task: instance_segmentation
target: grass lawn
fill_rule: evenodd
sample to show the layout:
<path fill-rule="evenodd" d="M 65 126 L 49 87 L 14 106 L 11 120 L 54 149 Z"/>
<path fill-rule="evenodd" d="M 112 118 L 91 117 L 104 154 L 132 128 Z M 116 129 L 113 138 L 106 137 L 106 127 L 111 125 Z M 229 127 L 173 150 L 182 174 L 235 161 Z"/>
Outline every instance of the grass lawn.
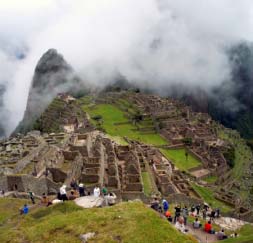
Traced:
<path fill-rule="evenodd" d="M 15 198 L 8 199 L 4 198 L 0 198 L 0 227 L 8 218 L 9 220 L 10 216 L 13 217 L 14 217 L 19 214 L 19 209 L 23 207 L 23 205 L 29 203 L 30 201 L 31 200 L 21 199 L 13 199 Z M 2 242 L 1 240 L 0 242 Z"/>
<path fill-rule="evenodd" d="M 30 211 L 28 215 L 23 216 L 18 216 L 4 226 L 0 228 L 0 242 L 22 243 L 20 242 L 33 243 L 49 242 L 60 243 L 80 243 L 79 235 L 91 232 L 96 232 L 95 237 L 89 240 L 89 243 L 117 243 L 119 242 L 130 243 L 193 243 L 198 242 L 191 237 L 180 233 L 165 220 L 161 218 L 156 212 L 148 208 L 142 202 L 125 202 L 111 207 L 88 209 L 83 209 L 75 205 L 74 202 L 65 202 L 65 203 L 52 206 L 45 208 L 38 208 Z"/>
<path fill-rule="evenodd" d="M 201 164 L 201 162 L 190 154 L 188 152 L 188 158 L 186 161 L 185 151 L 186 153 L 185 149 L 161 149 L 161 151 L 167 159 L 171 160 L 177 168 L 183 171 L 186 171 L 192 168 L 196 167 Z"/>
<path fill-rule="evenodd" d="M 215 183 L 217 181 L 218 177 L 216 176 L 210 176 L 204 179 L 203 180 L 209 183 Z"/>
<path fill-rule="evenodd" d="M 205 187 L 200 186 L 193 183 L 191 184 L 193 188 L 203 199 L 206 202 L 213 208 L 220 208 L 221 212 L 228 212 L 232 210 L 232 208 L 224 203 L 216 199 L 215 199 L 213 191 Z"/>
<path fill-rule="evenodd" d="M 145 195 L 150 196 L 152 192 L 152 185 L 150 175 L 148 172 L 142 172 L 141 175 L 142 173 L 142 178 L 144 186 L 144 191 Z"/>
<path fill-rule="evenodd" d="M 83 109 L 89 114 L 91 118 L 95 116 L 100 115 L 102 116 L 103 120 L 102 126 L 108 134 L 114 137 L 127 137 L 130 139 L 136 140 L 147 144 L 160 145 L 168 144 L 166 143 L 168 142 L 164 139 L 158 134 L 142 134 L 142 133 L 138 131 L 136 131 L 132 130 L 137 128 L 132 124 L 129 124 L 115 125 L 115 123 L 121 123 L 128 122 L 128 119 L 124 116 L 124 112 L 122 111 L 117 107 L 113 105 L 107 104 L 100 104 L 92 107 L 83 106 Z"/>

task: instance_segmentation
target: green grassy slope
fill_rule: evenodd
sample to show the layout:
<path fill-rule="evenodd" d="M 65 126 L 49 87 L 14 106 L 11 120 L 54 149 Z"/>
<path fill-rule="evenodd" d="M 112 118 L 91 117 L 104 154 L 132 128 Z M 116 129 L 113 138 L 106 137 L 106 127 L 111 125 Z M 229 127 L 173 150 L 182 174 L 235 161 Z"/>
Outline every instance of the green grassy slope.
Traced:
<path fill-rule="evenodd" d="M 248 206 L 252 205 L 252 199 L 250 203 L 248 198 L 252 198 L 253 193 L 253 187 L 250 188 L 248 185 L 253 185 L 253 181 L 252 177 L 250 177 L 248 173 L 250 170 L 250 166 L 252 163 L 253 159 L 253 155 L 251 149 L 247 145 L 244 139 L 241 138 L 238 132 L 233 130 L 227 129 L 219 129 L 219 137 L 225 140 L 230 142 L 233 146 L 235 150 L 235 155 L 234 166 L 231 172 L 231 178 L 239 183 L 240 183 L 240 189 L 234 188 L 232 189 L 234 193 L 240 195 L 242 201 L 247 202 Z M 247 179 L 244 178 L 249 178 Z"/>
<path fill-rule="evenodd" d="M 191 184 L 193 188 L 204 200 L 206 202 L 212 207 L 215 208 L 220 208 L 221 212 L 227 212 L 232 210 L 233 209 L 229 206 L 218 200 L 214 198 L 214 193 L 209 188 L 200 186 L 196 184 L 193 183 Z"/>
<path fill-rule="evenodd" d="M 90 106 L 84 105 L 83 108 L 89 114 L 91 118 L 99 115 L 102 116 L 102 122 L 101 126 L 109 135 L 122 138 L 125 137 L 142 142 L 148 144 L 158 145 L 162 145 L 167 144 L 167 141 L 158 134 L 154 133 L 145 134 L 141 132 L 136 130 L 138 128 L 131 123 L 130 124 L 128 119 L 125 113 L 116 106 L 109 104 L 97 104 L 99 105 Z M 124 124 L 118 124 L 122 122 Z"/>
<path fill-rule="evenodd" d="M 17 216 L 0 228 L 0 242 L 22 243 L 20 242 L 33 243 L 49 242 L 60 243 L 80 243 L 79 235 L 91 232 L 96 232 L 96 236 L 88 241 L 90 243 L 111 243 L 115 242 L 134 243 L 188 243 L 192 243 L 196 242 L 192 237 L 181 234 L 175 229 L 165 220 L 159 217 L 156 212 L 147 208 L 142 202 L 137 202 L 121 203 L 112 207 L 89 209 L 83 209 L 77 206 L 72 201 L 67 203 L 55 205 L 48 208 L 41 208 L 32 210 L 28 215 L 22 216 Z"/>
<path fill-rule="evenodd" d="M 23 199 L 25 200 L 18 199 L 18 200 L 13 198 L 7 199 L 0 198 L 0 226 L 3 225 L 6 221 L 7 220 L 13 216 L 14 217 L 19 213 L 19 209 L 22 208 L 23 205 L 29 202 L 30 201 Z"/>
<path fill-rule="evenodd" d="M 152 185 L 150 176 L 152 176 L 147 172 L 143 172 L 141 173 L 143 182 L 144 190 L 145 195 L 150 196 L 153 190 L 152 189 Z"/>
<path fill-rule="evenodd" d="M 188 154 L 188 159 L 186 159 L 185 152 L 186 152 L 185 149 L 161 149 L 161 151 L 167 159 L 171 160 L 178 169 L 187 171 L 188 170 L 192 168 L 196 167 L 201 164 L 201 162 L 190 154 Z"/>

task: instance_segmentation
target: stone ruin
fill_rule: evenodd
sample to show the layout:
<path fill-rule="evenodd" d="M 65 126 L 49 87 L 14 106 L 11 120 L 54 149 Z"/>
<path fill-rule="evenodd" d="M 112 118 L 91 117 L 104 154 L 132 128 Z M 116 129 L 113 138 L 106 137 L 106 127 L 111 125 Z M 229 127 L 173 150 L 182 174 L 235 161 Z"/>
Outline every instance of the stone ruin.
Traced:
<path fill-rule="evenodd" d="M 158 124 L 156 127 L 158 132 L 172 144 L 167 148 L 176 148 L 187 147 L 187 151 L 202 162 L 202 166 L 195 169 L 192 175 L 200 179 L 212 175 L 221 175 L 228 171 L 229 168 L 222 152 L 226 147 L 225 142 L 219 139 L 214 128 L 212 126 L 212 120 L 209 115 L 206 114 L 193 112 L 190 108 L 177 101 L 167 98 L 165 99 L 155 95 L 135 94 L 130 94 L 126 97 L 132 102 L 142 111 L 145 116 L 150 116 Z M 184 140 L 192 140 L 186 147 Z"/>
<path fill-rule="evenodd" d="M 142 172 L 147 171 L 147 169 L 152 172 L 154 184 L 154 191 L 160 191 L 164 196 L 174 193 L 186 192 L 187 184 L 185 180 L 180 181 L 181 185 L 176 185 L 173 175 L 174 171 L 170 162 L 163 157 L 157 149 L 145 145 L 132 143 L 126 146 L 118 145 L 110 139 L 105 137 L 103 133 L 96 131 L 85 133 L 60 133 L 40 135 L 37 139 L 36 146 L 29 146 L 29 151 L 25 157 L 17 161 L 13 170 L 9 175 L 3 175 L 0 182 L 0 188 L 7 191 L 12 190 L 22 191 L 33 190 L 36 194 L 40 195 L 45 192 L 55 193 L 63 183 L 69 184 L 73 178 L 85 185 L 88 191 L 92 192 L 95 185 L 106 186 L 108 190 L 113 191 L 124 199 L 145 198 L 143 185 Z M 24 140 L 23 145 L 28 143 L 30 145 L 32 140 L 30 138 Z M 27 181 L 30 181 L 31 187 Z"/>
<path fill-rule="evenodd" d="M 142 173 L 149 172 L 152 188 L 152 193 L 158 193 L 172 201 L 182 200 L 187 202 L 187 200 L 200 201 L 199 197 L 190 186 L 188 176 L 176 169 L 171 161 L 165 158 L 157 148 L 134 141 L 128 141 L 129 145 L 125 146 L 119 145 L 100 132 L 95 130 L 89 123 L 88 119 L 82 120 L 71 117 L 64 125 L 73 125 L 73 129 L 59 133 L 41 134 L 37 132 L 29 132 L 26 136 L 20 135 L 0 142 L 0 171 L 2 175 L 0 181 L 0 189 L 7 191 L 13 190 L 22 191 L 32 190 L 40 196 L 43 192 L 54 194 L 64 182 L 68 185 L 73 178 L 80 182 L 84 183 L 88 191 L 92 192 L 95 185 L 104 186 L 124 199 L 132 199 L 139 198 L 143 200 L 148 199 L 145 194 Z M 131 94 L 127 97 L 142 111 L 144 116 L 148 117 L 156 123 L 157 132 L 172 143 L 164 148 L 186 148 L 189 153 L 196 157 L 203 163 L 199 166 L 188 171 L 199 180 L 209 175 L 224 175 L 228 169 L 226 161 L 221 152 L 227 145 L 217 137 L 215 130 L 211 125 L 211 118 L 207 115 L 193 112 L 187 107 L 178 102 L 168 99 L 162 99 L 156 96 Z M 232 206 L 236 206 L 236 195 L 229 191 L 233 184 L 227 190 L 215 194 L 218 199 Z M 192 144 L 186 146 L 183 140 L 191 137 Z M 244 214 L 248 216 L 248 211 L 242 210 Z"/>

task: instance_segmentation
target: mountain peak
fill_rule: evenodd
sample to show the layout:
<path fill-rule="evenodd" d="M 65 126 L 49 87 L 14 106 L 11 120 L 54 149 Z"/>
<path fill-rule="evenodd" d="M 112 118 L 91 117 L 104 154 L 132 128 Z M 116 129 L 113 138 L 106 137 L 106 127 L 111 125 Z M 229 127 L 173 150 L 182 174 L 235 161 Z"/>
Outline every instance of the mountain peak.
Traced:
<path fill-rule="evenodd" d="M 58 53 L 56 49 L 50 49 L 42 55 L 37 64 L 35 70 L 30 90 L 29 91 L 28 100 L 23 120 L 21 122 L 16 130 L 20 132 L 24 132 L 29 129 L 29 128 L 45 109 L 58 93 L 74 91 L 75 87 L 80 87 L 80 79 L 77 78 L 71 66 L 67 63 L 62 55 Z"/>
<path fill-rule="evenodd" d="M 71 68 L 67 63 L 62 55 L 58 53 L 56 49 L 49 49 L 48 51 L 43 54 L 38 63 L 35 69 L 35 73 L 40 73 L 55 72 L 62 69 L 71 70 Z"/>

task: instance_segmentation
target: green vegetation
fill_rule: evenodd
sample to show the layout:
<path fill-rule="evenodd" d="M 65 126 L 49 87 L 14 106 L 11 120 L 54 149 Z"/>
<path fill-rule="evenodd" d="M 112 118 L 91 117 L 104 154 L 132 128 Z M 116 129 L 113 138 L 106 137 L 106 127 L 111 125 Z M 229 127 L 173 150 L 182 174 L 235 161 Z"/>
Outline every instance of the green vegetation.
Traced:
<path fill-rule="evenodd" d="M 167 141 L 158 134 L 154 133 L 143 133 L 137 130 L 137 127 L 131 123 L 124 112 L 117 107 L 113 105 L 107 104 L 101 104 L 92 106 L 83 105 L 83 109 L 91 116 L 89 117 L 94 117 L 101 116 L 103 121 L 100 121 L 100 125 L 109 135 L 119 137 L 126 137 L 130 139 L 136 140 L 147 144 L 160 145 L 167 144 Z M 96 126 L 98 124 L 93 120 L 91 120 Z"/>
<path fill-rule="evenodd" d="M 121 203 L 112 207 L 88 209 L 83 209 L 77 206 L 72 202 L 65 202 L 64 204 L 60 204 L 46 208 L 38 208 L 31 210 L 28 215 L 18 215 L 7 222 L 4 226 L 0 226 L 0 242 L 6 242 L 19 243 L 23 242 L 30 243 L 52 242 L 57 243 L 80 243 L 79 235 L 91 232 L 96 232 L 95 237 L 89 240 L 89 243 L 115 243 L 119 242 L 132 243 L 138 243 L 142 242 L 149 243 L 162 243 L 166 242 L 175 243 L 191 243 L 198 242 L 191 237 L 180 233 L 165 220 L 161 218 L 155 211 L 147 208 L 144 204 L 139 202 Z"/>
<path fill-rule="evenodd" d="M 182 139 L 182 141 L 185 145 L 190 146 L 192 145 L 192 138 L 191 138 L 185 137 L 187 138 Z"/>
<path fill-rule="evenodd" d="M 59 98 L 55 98 L 41 115 L 34 123 L 33 125 L 33 129 L 42 131 L 43 132 L 52 133 L 63 132 L 63 128 L 62 125 L 70 118 L 75 116 L 79 118 L 83 118 L 85 114 L 81 108 L 79 104 L 79 102 L 75 101 L 72 102 L 66 106 L 65 102 Z"/>
<path fill-rule="evenodd" d="M 152 192 L 152 185 L 150 175 L 148 172 L 142 172 L 142 178 L 143 182 L 144 190 L 145 195 L 150 196 Z"/>
<path fill-rule="evenodd" d="M 221 241 L 224 243 L 252 243 L 253 241 L 253 230 L 252 225 L 246 225 L 244 226 L 239 230 L 238 235 L 239 235 L 238 238 L 232 238 L 225 240 Z M 220 242 L 219 240 L 217 243 Z"/>
<path fill-rule="evenodd" d="M 0 198 L 0 226 L 8 219 L 15 216 L 19 213 L 19 209 L 26 203 L 28 203 L 28 200 L 23 199 L 25 200 L 11 198 L 11 199 Z M 1 232 L 1 228 L 0 227 L 0 232 Z M 1 236 L 1 233 L 0 234 Z M 0 241 L 2 242 L 1 240 Z M 1 237 L 0 238 L 1 239 Z"/>
<path fill-rule="evenodd" d="M 233 177 L 240 180 L 240 179 L 243 175 L 245 169 L 248 165 L 252 159 L 252 153 L 250 148 L 246 145 L 245 140 L 241 139 L 238 132 L 231 130 L 221 130 L 220 128 L 219 133 L 219 137 L 222 139 L 231 143 L 235 149 L 234 154 L 235 159 L 234 160 L 234 166 L 232 170 Z"/>
<path fill-rule="evenodd" d="M 203 180 L 209 183 L 215 183 L 217 181 L 218 177 L 216 176 L 210 176 L 206 178 Z"/>
<path fill-rule="evenodd" d="M 161 149 L 161 151 L 167 159 L 171 160 L 177 168 L 183 171 L 186 171 L 192 168 L 199 166 L 201 163 L 198 159 L 192 156 L 192 155 L 188 153 L 187 154 L 185 149 Z"/>
<path fill-rule="evenodd" d="M 220 208 L 221 212 L 228 212 L 232 210 L 232 208 L 228 205 L 216 199 L 215 199 L 213 191 L 206 187 L 200 186 L 196 184 L 193 183 L 191 184 L 194 190 L 202 197 L 204 201 L 208 203 L 211 207 L 216 208 Z"/>
<path fill-rule="evenodd" d="M 228 165 L 232 168 L 234 167 L 235 163 L 235 148 L 233 147 L 231 147 L 227 149 L 228 150 L 223 153 L 224 156 L 227 161 Z"/>

